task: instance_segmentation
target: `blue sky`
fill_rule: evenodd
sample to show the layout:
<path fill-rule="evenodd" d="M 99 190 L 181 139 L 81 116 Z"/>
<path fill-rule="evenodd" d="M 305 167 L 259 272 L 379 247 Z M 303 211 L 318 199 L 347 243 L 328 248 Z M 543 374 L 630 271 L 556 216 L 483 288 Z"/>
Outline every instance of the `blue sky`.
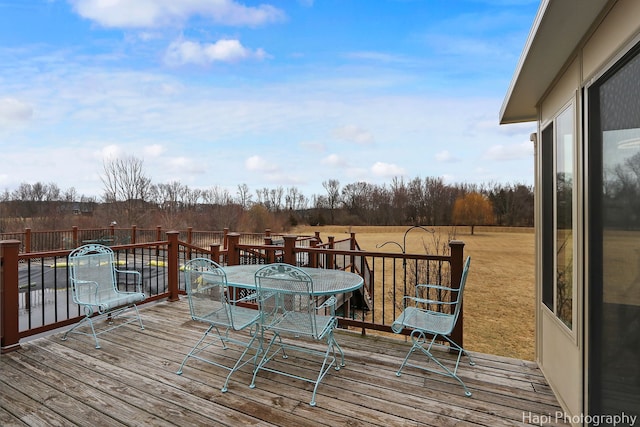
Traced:
<path fill-rule="evenodd" d="M 101 197 L 103 163 L 116 157 L 133 156 L 143 160 L 145 172 L 155 184 L 177 181 L 192 188 L 226 188 L 235 197 L 238 185 L 247 184 L 251 190 L 295 187 L 305 195 L 326 194 L 321 182 L 337 178 L 342 186 L 360 181 L 383 185 L 395 178 L 441 177 L 448 183 L 533 183 L 533 147 L 528 135 L 535 130 L 535 123 L 499 126 L 497 116 L 538 7 L 536 0 L 0 0 L 0 191 L 12 191 L 21 183 L 56 183 L 63 191 L 74 186 L 79 194 Z"/>

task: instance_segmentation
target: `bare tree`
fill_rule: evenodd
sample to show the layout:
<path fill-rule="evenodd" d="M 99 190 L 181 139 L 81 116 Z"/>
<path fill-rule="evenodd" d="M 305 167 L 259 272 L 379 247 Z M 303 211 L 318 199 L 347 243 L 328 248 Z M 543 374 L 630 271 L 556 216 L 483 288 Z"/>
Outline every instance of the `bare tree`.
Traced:
<path fill-rule="evenodd" d="M 188 209 L 192 209 L 196 207 L 203 194 L 203 191 L 199 189 L 191 189 L 187 186 L 183 186 L 181 193 L 181 200 L 184 207 Z"/>
<path fill-rule="evenodd" d="M 332 179 L 328 181 L 323 181 L 322 185 L 327 192 L 327 202 L 329 206 L 331 219 L 331 223 L 334 224 L 334 211 L 337 207 L 340 201 L 340 184 L 338 180 Z"/>
<path fill-rule="evenodd" d="M 104 186 L 105 199 L 111 201 L 147 200 L 150 191 L 151 181 L 145 174 L 143 168 L 143 160 L 132 156 L 122 158 L 117 158 L 105 161 L 103 165 L 104 176 L 100 176 Z"/>
<path fill-rule="evenodd" d="M 218 186 L 215 186 L 203 191 L 202 194 L 203 202 L 214 205 L 230 205 L 234 203 L 233 199 L 231 195 L 227 189 L 222 188 Z"/>
<path fill-rule="evenodd" d="M 272 207 L 271 202 L 269 196 L 269 190 L 266 186 L 261 189 L 256 189 L 256 194 L 257 204 L 260 204 L 267 208 L 268 212 L 272 210 Z"/>
<path fill-rule="evenodd" d="M 240 204 L 241 205 L 243 209 L 246 209 L 250 206 L 252 197 L 249 191 L 249 186 L 245 183 L 238 185 L 237 196 L 238 194 L 238 204 Z"/>
<path fill-rule="evenodd" d="M 121 202 L 125 210 L 126 219 L 132 224 L 136 222 L 139 217 L 143 212 L 141 208 L 148 199 L 151 193 L 151 179 L 146 176 L 143 167 L 143 160 L 132 156 L 108 160 L 103 163 L 103 170 L 104 174 L 101 177 L 104 187 L 104 198 L 106 202 Z"/>
<path fill-rule="evenodd" d="M 277 212 L 282 210 L 282 201 L 284 189 L 280 186 L 275 189 L 271 189 L 269 192 L 269 198 L 272 212 L 273 211 Z"/>
<path fill-rule="evenodd" d="M 153 190 L 152 191 L 155 204 L 163 211 L 176 212 L 179 210 L 179 197 L 182 185 L 177 181 L 167 183 L 162 183 L 153 186 Z"/>
<path fill-rule="evenodd" d="M 63 192 L 63 199 L 67 202 L 72 202 L 77 201 L 78 197 L 78 195 L 77 191 L 74 187 L 70 187 L 70 188 Z"/>
<path fill-rule="evenodd" d="M 533 189 L 522 184 L 504 185 L 494 183 L 486 192 L 493 205 L 495 220 L 497 225 L 516 226 L 533 226 L 533 211 L 534 200 L 533 193 Z"/>
<path fill-rule="evenodd" d="M 46 189 L 46 185 L 40 182 L 36 182 L 36 183 L 32 185 L 32 200 L 37 201 L 43 201 L 45 198 L 47 190 Z"/>
<path fill-rule="evenodd" d="M 374 185 L 362 181 L 346 185 L 342 190 L 342 201 L 345 207 L 351 215 L 359 218 L 364 221 L 368 221 L 369 214 L 372 210 L 372 197 Z"/>
<path fill-rule="evenodd" d="M 391 185 L 392 209 L 391 217 L 395 224 L 404 224 L 406 220 L 410 223 L 414 223 L 414 220 L 411 216 L 410 211 L 409 196 L 408 189 L 402 178 L 393 177 Z"/>
<path fill-rule="evenodd" d="M 62 199 L 61 195 L 62 193 L 60 189 L 57 184 L 56 184 L 52 182 L 45 186 L 45 200 L 48 201 L 61 201 Z"/>
<path fill-rule="evenodd" d="M 285 197 L 285 209 L 294 211 L 299 210 L 306 208 L 308 201 L 304 195 L 295 187 L 291 187 L 287 189 Z"/>

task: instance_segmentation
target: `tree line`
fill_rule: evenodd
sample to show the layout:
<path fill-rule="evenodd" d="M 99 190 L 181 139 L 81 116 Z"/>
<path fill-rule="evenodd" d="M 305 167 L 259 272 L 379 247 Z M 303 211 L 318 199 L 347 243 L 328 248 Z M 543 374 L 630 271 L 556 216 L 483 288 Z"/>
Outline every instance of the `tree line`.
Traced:
<path fill-rule="evenodd" d="M 251 189 L 244 183 L 238 184 L 235 193 L 215 185 L 207 189 L 191 188 L 176 181 L 154 184 L 145 172 L 142 159 L 129 157 L 105 161 L 102 174 L 103 192 L 102 197 L 79 195 L 74 187 L 62 190 L 54 183 L 22 183 L 13 191 L 5 190 L 0 195 L 0 232 L 8 228 L 23 227 L 26 220 L 37 221 L 39 226 L 48 228 L 65 227 L 69 221 L 89 227 L 107 225 L 114 221 L 123 226 L 153 227 L 158 226 L 180 228 L 190 226 L 201 229 L 230 229 L 248 231 L 261 231 L 267 228 L 277 231 L 286 231 L 289 227 L 304 223 L 312 225 L 468 225 L 533 226 L 533 188 L 523 184 L 446 184 L 442 178 L 393 178 L 390 183 L 381 185 L 361 181 L 343 185 L 333 178 L 322 183 L 325 193 L 308 197 L 295 187 L 285 187 Z"/>

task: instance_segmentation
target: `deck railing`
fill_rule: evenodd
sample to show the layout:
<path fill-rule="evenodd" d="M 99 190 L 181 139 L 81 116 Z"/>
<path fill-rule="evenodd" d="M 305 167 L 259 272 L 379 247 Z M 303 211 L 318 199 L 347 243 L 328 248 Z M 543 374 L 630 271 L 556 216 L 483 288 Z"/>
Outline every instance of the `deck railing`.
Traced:
<path fill-rule="evenodd" d="M 119 228 L 113 225 L 107 227 L 82 229 L 76 226 L 65 230 L 33 230 L 27 227 L 23 231 L 15 232 L 0 233 L 0 240 L 20 240 L 20 252 L 28 253 L 61 250 L 69 250 L 87 243 L 98 243 L 110 246 L 114 246 L 141 243 L 148 243 L 163 240 L 166 232 L 161 226 L 149 229 L 139 228 L 135 225 L 129 228 Z M 227 228 L 221 231 L 197 231 L 190 227 L 185 230 L 179 231 L 179 240 L 201 247 L 206 247 L 212 244 L 218 243 L 226 247 L 226 237 L 229 232 Z M 262 244 L 266 238 L 270 238 L 275 242 L 283 240 L 281 235 L 272 233 L 270 229 L 266 229 L 264 233 L 241 233 L 241 242 L 248 244 Z M 314 236 L 306 236 L 307 240 Z"/>
<path fill-rule="evenodd" d="M 220 243 L 194 244 L 193 232 L 166 232 L 164 240 L 112 245 L 119 269 L 141 271 L 144 289 L 148 296 L 147 302 L 164 299 L 174 302 L 185 289 L 180 267 L 188 260 L 197 257 L 208 257 L 225 265 L 272 263 L 278 261 L 294 265 L 347 270 L 363 276 L 364 284 L 362 290 L 340 297 L 339 326 L 346 328 L 359 328 L 363 334 L 368 330 L 391 332 L 390 325 L 402 309 L 402 296 L 414 293 L 416 283 L 433 283 L 454 286 L 459 283 L 462 271 L 464 242 L 450 241 L 450 255 L 400 254 L 359 250 L 354 233 L 345 240 L 322 243 L 319 237 L 284 235 L 274 236 L 264 233 L 260 243 L 246 243 L 246 234 L 224 232 Z M 19 347 L 19 340 L 75 323 L 83 316 L 79 307 L 72 302 L 67 257 L 72 249 L 26 252 L 20 250 L 23 243 L 18 239 L 0 241 L 0 273 L 2 298 L 0 309 L 1 349 L 3 353 Z M 457 342 L 462 343 L 463 311 L 452 336 Z"/>

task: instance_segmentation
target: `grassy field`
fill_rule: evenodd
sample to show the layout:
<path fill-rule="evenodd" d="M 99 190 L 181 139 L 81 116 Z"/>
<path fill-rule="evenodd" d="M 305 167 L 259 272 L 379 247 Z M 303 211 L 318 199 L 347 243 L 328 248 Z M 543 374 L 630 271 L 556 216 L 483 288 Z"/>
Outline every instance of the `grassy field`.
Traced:
<path fill-rule="evenodd" d="M 405 253 L 425 253 L 424 245 L 433 246 L 434 238 L 444 242 L 451 238 L 465 242 L 465 255 L 470 255 L 472 259 L 464 300 L 464 333 L 465 347 L 469 350 L 529 360 L 534 360 L 534 229 L 518 229 L 491 227 L 477 227 L 471 236 L 469 227 L 436 227 L 436 237 L 417 228 L 407 234 Z M 292 231 L 297 234 L 311 234 L 320 230 L 322 240 L 326 242 L 329 235 L 339 240 L 346 238 L 350 232 L 355 232 L 357 241 L 363 250 L 400 252 L 399 246 L 389 244 L 380 249 L 375 247 L 389 241 L 395 241 L 402 245 L 405 232 L 409 227 L 364 227 L 327 226 L 323 227 L 299 227 Z"/>

